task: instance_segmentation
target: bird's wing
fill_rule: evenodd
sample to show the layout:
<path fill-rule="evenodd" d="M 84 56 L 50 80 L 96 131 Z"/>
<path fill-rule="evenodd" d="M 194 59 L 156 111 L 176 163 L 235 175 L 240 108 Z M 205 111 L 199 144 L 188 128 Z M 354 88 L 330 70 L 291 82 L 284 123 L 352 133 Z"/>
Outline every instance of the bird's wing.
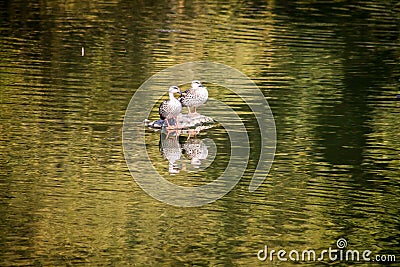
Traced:
<path fill-rule="evenodd" d="M 165 109 L 167 105 L 167 100 L 163 101 L 160 105 L 159 110 L 160 119 L 165 120 L 166 117 L 165 116 L 163 112 Z"/>

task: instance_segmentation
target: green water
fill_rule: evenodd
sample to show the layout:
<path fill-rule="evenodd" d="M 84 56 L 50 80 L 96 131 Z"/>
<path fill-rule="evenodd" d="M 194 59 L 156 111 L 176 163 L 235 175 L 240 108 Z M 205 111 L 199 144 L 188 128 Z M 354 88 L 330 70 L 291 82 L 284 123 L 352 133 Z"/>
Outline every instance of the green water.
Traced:
<path fill-rule="evenodd" d="M 394 100 L 400 92 L 400 5 L 394 1 L 109 1 L 8 1 L 0 3 L 0 123 L 0 232 L 0 266 L 250 266 L 298 266 L 298 262 L 263 261 L 257 260 L 257 252 L 267 245 L 269 249 L 299 250 L 336 248 L 336 240 L 344 237 L 348 243 L 347 249 L 371 250 L 373 255 L 394 255 L 400 261 L 400 124 L 400 104 Z M 211 96 L 228 104 L 240 115 L 249 133 L 251 148 L 249 165 L 239 184 L 224 197 L 210 204 L 196 208 L 178 208 L 160 202 L 147 195 L 133 180 L 124 158 L 121 133 L 125 111 L 132 96 L 140 85 L 157 72 L 174 65 L 197 60 L 206 60 L 225 64 L 241 71 L 255 82 L 269 103 L 275 119 L 277 144 L 275 159 L 265 182 L 252 194 L 247 189 L 257 162 L 260 142 L 258 125 L 249 109 L 240 98 L 212 84 L 207 84 Z M 156 169 L 177 184 L 193 186 L 211 181 L 223 172 L 230 155 L 228 135 L 220 125 L 198 134 L 197 139 L 210 141 L 209 155 L 216 154 L 209 168 L 198 171 L 188 168 L 173 176 L 168 176 L 168 161 L 162 157 L 159 145 L 160 133 L 146 130 L 146 146 Z M 313 265 L 351 266 L 356 263 L 325 258 L 324 262 L 303 261 L 299 264 Z M 363 262 L 361 266 L 379 266 L 378 262 Z M 150 119 L 158 118 L 155 106 Z M 181 145 L 187 142 L 187 136 L 180 136 Z"/>

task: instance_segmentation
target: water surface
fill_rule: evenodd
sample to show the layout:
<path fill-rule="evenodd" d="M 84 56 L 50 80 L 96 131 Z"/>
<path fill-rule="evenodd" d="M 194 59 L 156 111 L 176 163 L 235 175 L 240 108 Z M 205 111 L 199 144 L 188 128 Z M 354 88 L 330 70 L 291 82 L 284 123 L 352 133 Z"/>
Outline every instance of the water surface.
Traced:
<path fill-rule="evenodd" d="M 0 4 L 1 55 L 0 112 L 1 129 L 0 186 L 1 199 L 0 210 L 0 266 L 40 265 L 192 266 L 264 266 L 272 263 L 258 261 L 256 253 L 266 245 L 272 249 L 314 249 L 318 251 L 336 246 L 336 239 L 346 238 L 349 249 L 371 250 L 374 254 L 394 254 L 400 259 L 399 119 L 400 107 L 394 96 L 399 95 L 400 72 L 399 5 L 392 1 L 355 1 L 351 4 L 339 1 L 176 1 L 109 1 L 99 3 L 76 1 L 10 1 Z M 232 66 L 248 76 L 259 86 L 272 109 L 277 129 L 277 149 L 275 159 L 267 179 L 255 193 L 248 193 L 248 186 L 257 162 L 260 143 L 258 126 L 249 109 L 238 96 L 220 91 L 217 85 L 209 84 L 210 94 L 233 107 L 242 118 L 248 130 L 251 144 L 251 156 L 248 168 L 238 185 L 227 195 L 214 203 L 198 208 L 177 208 L 161 203 L 147 195 L 133 180 L 126 165 L 122 151 L 121 130 L 126 107 L 137 88 L 152 75 L 168 67 L 195 60 L 208 60 Z M 226 131 L 218 126 L 197 135 L 198 140 L 211 140 L 217 149 L 216 159 L 209 168 L 198 171 L 185 170 L 170 178 L 177 183 L 194 185 L 211 181 L 223 171 L 229 159 Z M 168 163 L 159 150 L 160 134 L 148 130 L 146 137 L 148 150 L 160 172 L 168 176 Z M 355 263 L 327 261 L 323 264 L 350 266 Z M 285 266 L 298 265 L 293 262 L 280 263 L 275 259 L 273 264 Z M 156 107 L 150 118 L 157 118 Z M 377 266 L 376 261 L 362 265 Z M 185 144 L 186 136 L 178 140 Z"/>

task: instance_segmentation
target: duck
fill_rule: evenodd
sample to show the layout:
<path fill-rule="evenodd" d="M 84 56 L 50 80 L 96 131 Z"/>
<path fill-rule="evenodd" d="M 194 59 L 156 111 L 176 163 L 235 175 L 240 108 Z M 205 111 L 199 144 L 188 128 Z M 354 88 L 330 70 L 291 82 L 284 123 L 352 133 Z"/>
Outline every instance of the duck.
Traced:
<path fill-rule="evenodd" d="M 179 100 L 175 98 L 174 94 L 178 93 L 178 94 L 182 95 L 181 91 L 178 86 L 171 86 L 168 91 L 169 95 L 169 100 L 166 100 L 162 102 L 159 108 L 159 111 L 160 119 L 166 121 L 167 123 L 167 127 L 168 129 L 173 128 L 170 123 L 168 119 L 174 119 L 175 123 L 175 128 L 179 128 L 177 116 L 181 113 L 182 109 L 182 105 L 180 101 Z"/>
<path fill-rule="evenodd" d="M 178 99 L 181 103 L 183 107 L 187 107 L 188 109 L 188 113 L 189 115 L 193 114 L 197 114 L 197 108 L 201 105 L 205 104 L 208 98 L 208 92 L 207 88 L 202 85 L 200 81 L 196 80 L 193 80 L 191 84 L 191 88 L 185 91 L 179 99 Z M 192 107 L 194 107 L 194 112 L 192 113 L 190 109 Z"/>

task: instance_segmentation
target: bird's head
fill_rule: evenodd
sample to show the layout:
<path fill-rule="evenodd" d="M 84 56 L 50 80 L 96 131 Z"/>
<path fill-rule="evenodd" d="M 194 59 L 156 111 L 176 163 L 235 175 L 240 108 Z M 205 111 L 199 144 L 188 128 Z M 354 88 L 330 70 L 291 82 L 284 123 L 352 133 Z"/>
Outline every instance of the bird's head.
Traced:
<path fill-rule="evenodd" d="M 169 89 L 169 93 L 173 93 L 172 94 L 178 93 L 181 94 L 181 91 L 178 86 L 171 86 Z"/>
<path fill-rule="evenodd" d="M 192 84 L 192 88 L 197 89 L 202 86 L 201 82 L 197 80 L 193 80 L 195 81 L 192 81 L 191 86 Z"/>

